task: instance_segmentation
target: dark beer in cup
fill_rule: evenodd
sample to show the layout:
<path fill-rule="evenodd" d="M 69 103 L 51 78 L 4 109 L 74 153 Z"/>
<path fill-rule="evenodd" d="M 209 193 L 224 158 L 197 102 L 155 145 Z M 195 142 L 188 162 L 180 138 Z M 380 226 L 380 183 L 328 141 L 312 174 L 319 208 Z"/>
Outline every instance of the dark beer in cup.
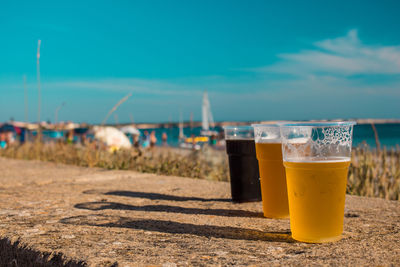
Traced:
<path fill-rule="evenodd" d="M 243 126 L 241 127 L 225 127 L 226 148 L 229 160 L 230 179 L 232 199 L 235 202 L 240 202 L 261 201 L 261 194 L 258 163 L 256 156 L 253 127 Z"/>

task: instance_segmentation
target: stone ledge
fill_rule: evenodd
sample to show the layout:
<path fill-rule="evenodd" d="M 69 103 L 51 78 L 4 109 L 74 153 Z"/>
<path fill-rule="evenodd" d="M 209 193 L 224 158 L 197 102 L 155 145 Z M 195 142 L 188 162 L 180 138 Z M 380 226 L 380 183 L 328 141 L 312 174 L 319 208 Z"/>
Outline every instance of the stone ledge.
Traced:
<path fill-rule="evenodd" d="M 261 203 L 232 204 L 229 200 L 229 183 L 139 173 L 128 171 L 109 171 L 30 161 L 21 161 L 0 158 L 0 253 L 0 257 L 6 259 L 14 257 L 11 261 L 3 261 L 1 266 L 22 266 L 36 256 L 37 266 L 117 266 L 157 265 L 161 266 L 190 265 L 309 265 L 313 264 L 344 265 L 400 265 L 400 205 L 397 201 L 347 196 L 345 222 L 343 239 L 339 242 L 326 244 L 306 244 L 293 241 L 290 237 L 289 220 L 276 220 L 266 219 L 261 216 Z"/>
<path fill-rule="evenodd" d="M 8 238 L 0 239 L 0 266 L 39 266 L 48 267 L 57 266 L 76 267 L 80 267 L 87 266 L 85 262 L 72 260 L 68 260 L 62 253 L 55 253 L 43 252 L 37 251 L 29 247 L 28 245 L 22 244 L 18 241 L 13 242 L 7 239 Z"/>

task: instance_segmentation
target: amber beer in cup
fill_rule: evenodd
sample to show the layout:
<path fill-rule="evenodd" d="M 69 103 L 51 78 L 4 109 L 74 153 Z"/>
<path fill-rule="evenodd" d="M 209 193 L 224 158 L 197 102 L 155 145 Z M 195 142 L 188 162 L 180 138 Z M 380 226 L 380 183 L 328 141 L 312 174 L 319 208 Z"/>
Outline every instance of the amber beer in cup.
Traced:
<path fill-rule="evenodd" d="M 280 127 L 276 124 L 253 124 L 255 135 L 256 153 L 259 164 L 260 178 L 262 196 L 263 212 L 265 217 L 272 218 L 289 218 L 289 213 L 287 189 L 285 170 L 283 165 L 282 152 L 282 148 L 280 136 Z"/>
<path fill-rule="evenodd" d="M 283 159 L 286 172 L 292 237 L 296 240 L 304 242 L 315 243 L 331 242 L 340 240 L 343 229 L 343 224 L 347 176 L 351 158 L 352 136 L 354 122 L 305 122 L 303 123 L 281 124 L 281 130 Z"/>
<path fill-rule="evenodd" d="M 261 201 L 261 195 L 258 164 L 255 151 L 254 134 L 253 128 L 250 126 L 229 126 L 224 127 L 226 143 L 226 148 L 229 160 L 230 178 L 232 201 L 241 203 L 242 202 Z"/>

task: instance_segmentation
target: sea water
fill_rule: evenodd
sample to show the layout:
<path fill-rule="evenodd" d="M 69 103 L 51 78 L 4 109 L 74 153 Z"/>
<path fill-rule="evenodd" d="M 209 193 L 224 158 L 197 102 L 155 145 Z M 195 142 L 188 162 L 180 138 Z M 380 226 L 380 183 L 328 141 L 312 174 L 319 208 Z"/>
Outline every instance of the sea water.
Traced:
<path fill-rule="evenodd" d="M 385 146 L 388 148 L 396 148 L 396 146 L 400 146 L 400 123 L 388 123 L 386 124 L 375 124 L 378 134 L 380 143 L 382 147 Z M 376 147 L 374 132 L 370 124 L 359 124 L 354 126 L 353 139 L 353 146 L 357 146 L 365 142 L 367 144 L 371 147 Z M 179 127 L 174 127 L 172 128 L 162 128 L 140 129 L 142 133 L 146 130 L 150 132 L 154 130 L 156 134 L 157 140 L 157 144 L 160 145 L 162 144 L 161 137 L 164 131 L 168 136 L 168 145 L 176 147 L 179 145 Z M 189 137 L 193 134 L 196 136 L 200 135 L 201 127 L 195 127 L 193 128 L 187 127 L 182 129 L 185 136 Z M 222 131 L 222 128 L 217 128 L 212 130 Z"/>

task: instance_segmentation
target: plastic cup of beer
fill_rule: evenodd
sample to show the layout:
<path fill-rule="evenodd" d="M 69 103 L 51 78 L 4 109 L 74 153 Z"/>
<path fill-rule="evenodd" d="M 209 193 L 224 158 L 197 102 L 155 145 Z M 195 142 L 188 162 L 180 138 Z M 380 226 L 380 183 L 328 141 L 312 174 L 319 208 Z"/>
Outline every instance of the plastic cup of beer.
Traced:
<path fill-rule="evenodd" d="M 253 128 L 250 126 L 228 126 L 224 128 L 226 143 L 226 148 L 229 160 L 230 179 L 231 189 L 232 201 L 240 203 L 242 202 L 261 201 L 261 194 L 259 176 L 258 164 L 255 151 L 254 134 Z"/>
<path fill-rule="evenodd" d="M 281 139 L 280 134 L 280 127 L 276 124 L 253 124 L 255 136 L 256 153 L 259 165 L 260 179 L 261 186 L 263 211 L 264 217 L 273 218 L 289 218 L 289 213 L 287 187 L 285 171 L 283 164 Z"/>
<path fill-rule="evenodd" d="M 283 160 L 286 171 L 292 238 L 301 242 L 316 243 L 332 242 L 342 239 L 345 199 L 348 170 L 351 159 L 352 137 L 354 122 L 350 121 L 340 122 L 305 122 L 281 124 L 281 131 Z"/>

